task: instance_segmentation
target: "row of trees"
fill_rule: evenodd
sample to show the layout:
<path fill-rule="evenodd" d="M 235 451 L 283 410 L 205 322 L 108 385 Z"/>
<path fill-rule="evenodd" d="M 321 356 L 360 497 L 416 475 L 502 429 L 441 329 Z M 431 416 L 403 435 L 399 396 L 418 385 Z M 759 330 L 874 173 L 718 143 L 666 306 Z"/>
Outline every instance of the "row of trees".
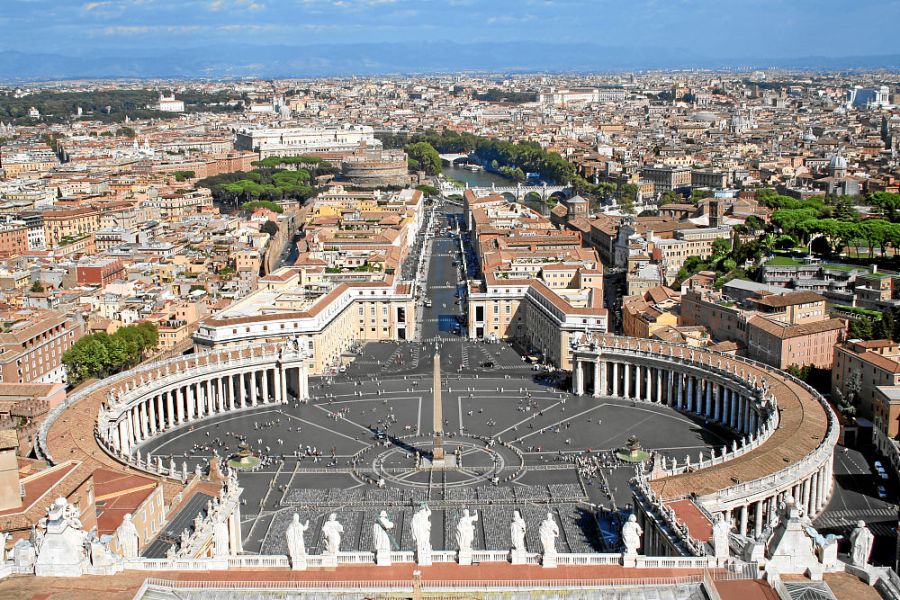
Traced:
<path fill-rule="evenodd" d="M 68 350 L 62 355 L 62 363 L 66 367 L 69 382 L 74 385 L 93 377 L 105 377 L 130 368 L 138 364 L 147 352 L 156 348 L 158 340 L 158 331 L 153 323 L 141 323 L 121 328 L 111 335 L 102 332 L 83 336 Z"/>
<path fill-rule="evenodd" d="M 576 168 L 556 152 L 548 152 L 535 142 L 513 142 L 486 138 L 467 133 L 445 131 L 440 133 L 430 130 L 420 134 L 396 133 L 379 133 L 378 136 L 385 148 L 406 148 L 409 154 L 409 146 L 421 143 L 427 144 L 438 153 L 459 153 L 474 154 L 486 164 L 492 165 L 495 160 L 498 168 L 506 166 L 519 169 L 524 172 L 538 173 L 542 178 L 563 185 L 571 183 L 576 180 Z M 410 156 L 416 160 L 421 160 L 416 156 Z"/>

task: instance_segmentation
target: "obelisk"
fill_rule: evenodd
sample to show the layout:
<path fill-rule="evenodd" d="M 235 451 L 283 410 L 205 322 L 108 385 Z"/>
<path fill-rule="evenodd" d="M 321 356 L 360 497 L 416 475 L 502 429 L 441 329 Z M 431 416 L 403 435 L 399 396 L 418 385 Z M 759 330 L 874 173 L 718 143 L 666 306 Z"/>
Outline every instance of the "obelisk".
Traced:
<path fill-rule="evenodd" d="M 434 439 L 432 457 L 432 464 L 444 461 L 444 450 L 442 444 L 443 419 L 442 412 L 441 384 L 440 367 L 440 354 L 436 352 L 434 356 L 433 397 L 433 423 Z"/>

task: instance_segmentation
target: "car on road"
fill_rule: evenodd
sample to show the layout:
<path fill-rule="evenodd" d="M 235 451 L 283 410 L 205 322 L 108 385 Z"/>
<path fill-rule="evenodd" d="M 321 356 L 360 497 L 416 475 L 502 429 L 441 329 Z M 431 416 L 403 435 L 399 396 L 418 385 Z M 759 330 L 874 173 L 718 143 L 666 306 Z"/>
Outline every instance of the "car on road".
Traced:
<path fill-rule="evenodd" d="M 484 368 L 493 368 L 494 366 L 494 362 L 492 361 L 485 361 L 481 363 L 481 366 Z"/>
<path fill-rule="evenodd" d="M 883 499 L 881 500 L 887 499 L 888 496 L 885 488 L 882 484 L 877 487 L 877 492 L 879 499 Z"/>

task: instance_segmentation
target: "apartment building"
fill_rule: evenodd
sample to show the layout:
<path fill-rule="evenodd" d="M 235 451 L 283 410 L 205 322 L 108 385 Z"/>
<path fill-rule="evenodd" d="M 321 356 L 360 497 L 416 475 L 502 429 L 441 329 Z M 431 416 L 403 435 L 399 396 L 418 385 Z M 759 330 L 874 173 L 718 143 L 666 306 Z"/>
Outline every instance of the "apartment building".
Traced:
<path fill-rule="evenodd" d="M 83 325 L 74 317 L 58 312 L 49 310 L 36 312 L 7 322 L 0 334 L 0 374 L 4 383 L 52 383 L 65 381 L 65 370 L 61 361 L 63 353 L 71 347 L 83 333 Z"/>
<path fill-rule="evenodd" d="M 889 340 L 849 340 L 833 347 L 832 386 L 832 393 L 840 392 L 845 398 L 849 396 L 853 387 L 858 385 L 857 400 L 857 415 L 870 420 L 879 415 L 884 423 L 889 423 L 893 432 L 889 437 L 896 437 L 897 433 L 895 419 L 886 417 L 888 412 L 883 405 L 879 405 L 878 388 L 900 386 L 900 344 Z"/>

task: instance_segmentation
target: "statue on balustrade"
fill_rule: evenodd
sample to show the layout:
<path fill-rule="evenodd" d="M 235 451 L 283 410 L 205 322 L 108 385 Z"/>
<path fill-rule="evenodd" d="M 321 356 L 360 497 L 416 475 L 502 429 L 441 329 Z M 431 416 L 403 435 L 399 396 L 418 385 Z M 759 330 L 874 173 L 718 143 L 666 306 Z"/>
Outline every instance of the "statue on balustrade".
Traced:
<path fill-rule="evenodd" d="M 633 556 L 637 554 L 641 544 L 641 537 L 643 533 L 635 515 L 630 514 L 627 521 L 622 528 L 622 540 L 625 547 L 625 554 L 629 556 Z"/>
<path fill-rule="evenodd" d="M 229 555 L 230 551 L 228 524 L 224 521 L 219 521 L 214 527 L 214 557 L 225 557 Z"/>
<path fill-rule="evenodd" d="M 340 546 L 341 536 L 344 530 L 342 525 L 336 519 L 336 513 L 331 513 L 322 528 L 322 536 L 325 543 L 325 553 L 331 555 L 337 555 Z"/>
<path fill-rule="evenodd" d="M 129 513 L 124 515 L 122 522 L 116 530 L 115 534 L 116 540 L 116 546 L 120 555 L 124 558 L 129 559 L 138 557 L 139 540 L 137 530 L 133 522 L 132 514 Z"/>
<path fill-rule="evenodd" d="M 431 511 L 427 504 L 422 503 L 419 509 L 413 516 L 411 520 L 411 528 L 412 536 L 416 546 L 417 556 L 420 562 L 424 558 L 430 556 L 432 550 L 431 541 L 431 523 L 430 521 Z"/>
<path fill-rule="evenodd" d="M 555 543 L 560 534 L 558 526 L 553 518 L 552 513 L 548 512 L 545 519 L 542 522 L 539 528 L 539 536 L 542 546 L 544 555 L 556 555 L 556 550 Z"/>
<path fill-rule="evenodd" d="M 394 523 L 390 521 L 386 511 L 382 510 L 373 525 L 373 537 L 374 549 L 376 553 L 389 553 L 391 550 L 391 538 L 390 531 L 394 528 Z"/>
<path fill-rule="evenodd" d="M 514 552 L 525 552 L 526 548 L 525 543 L 526 523 L 522 517 L 519 510 L 514 510 L 513 519 L 510 525 L 512 548 Z"/>
<path fill-rule="evenodd" d="M 729 543 L 730 531 L 730 525 L 722 513 L 719 513 L 712 527 L 714 554 L 716 558 L 728 558 L 730 549 Z"/>
<path fill-rule="evenodd" d="M 475 529 L 475 524 L 478 520 L 478 511 L 471 515 L 468 509 L 464 509 L 457 525 L 455 534 L 457 546 L 460 552 L 471 552 L 474 539 Z"/>
<path fill-rule="evenodd" d="M 300 565 L 305 563 L 306 557 L 306 551 L 304 537 L 304 533 L 309 529 L 309 519 L 304 523 L 300 522 L 299 514 L 294 513 L 292 522 L 288 527 L 285 533 L 288 550 L 292 567 L 296 568 Z"/>
<path fill-rule="evenodd" d="M 874 540 L 874 536 L 868 528 L 863 520 L 859 520 L 856 527 L 852 532 L 850 536 L 850 540 L 852 548 L 850 557 L 852 565 L 859 567 L 864 567 L 868 562 L 869 557 L 871 553 Z"/>

